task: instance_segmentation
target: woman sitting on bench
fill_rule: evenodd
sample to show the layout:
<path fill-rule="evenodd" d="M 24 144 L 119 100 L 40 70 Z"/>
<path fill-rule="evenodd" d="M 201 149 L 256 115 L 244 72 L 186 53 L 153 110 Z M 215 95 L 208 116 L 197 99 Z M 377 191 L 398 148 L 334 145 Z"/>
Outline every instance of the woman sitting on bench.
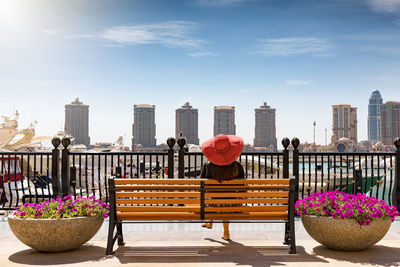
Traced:
<path fill-rule="evenodd" d="M 202 166 L 201 178 L 207 178 L 214 179 L 220 182 L 237 178 L 244 179 L 244 172 L 243 167 L 240 163 L 236 161 L 241 154 L 244 146 L 243 140 L 241 137 L 232 135 L 225 135 L 221 134 L 204 142 L 201 146 L 202 151 L 208 160 L 209 161 Z M 224 233 L 222 237 L 225 241 L 230 239 L 229 228 L 229 221 L 227 220 L 223 221 Z M 212 204 L 208 206 L 231 206 L 240 205 L 240 204 Z M 213 222 L 209 221 L 201 226 L 211 229 Z M 212 192 L 218 192 L 217 190 Z"/>

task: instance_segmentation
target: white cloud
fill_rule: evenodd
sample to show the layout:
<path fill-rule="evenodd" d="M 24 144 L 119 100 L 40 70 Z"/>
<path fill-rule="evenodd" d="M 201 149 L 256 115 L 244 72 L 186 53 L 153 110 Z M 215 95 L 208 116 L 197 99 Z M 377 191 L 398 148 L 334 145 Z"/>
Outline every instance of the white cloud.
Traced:
<path fill-rule="evenodd" d="M 310 81 L 298 80 L 285 80 L 286 85 L 291 86 L 306 86 L 310 85 L 311 82 Z"/>
<path fill-rule="evenodd" d="M 98 37 L 94 34 L 82 34 L 64 33 L 66 32 L 51 29 L 48 29 L 41 31 L 45 34 L 59 37 L 63 39 L 93 39 Z"/>
<path fill-rule="evenodd" d="M 249 0 L 197 0 L 197 4 L 205 6 L 229 6 L 238 5 L 244 3 L 249 2 Z"/>
<path fill-rule="evenodd" d="M 43 33 L 50 35 L 57 36 L 63 39 L 97 39 L 109 42 L 113 44 L 120 45 L 154 44 L 159 44 L 172 47 L 198 47 L 208 42 L 207 41 L 192 36 L 193 31 L 197 27 L 196 23 L 185 21 L 169 21 L 169 22 L 128 26 L 119 26 L 106 28 L 98 33 L 78 34 L 65 33 L 57 30 L 44 30 Z"/>
<path fill-rule="evenodd" d="M 313 57 L 324 58 L 331 58 L 336 56 L 332 54 L 316 54 L 312 56 L 315 56 Z"/>
<path fill-rule="evenodd" d="M 42 33 L 49 35 L 55 35 L 53 36 L 60 35 L 63 33 L 61 31 L 50 29 L 44 29 L 46 30 L 42 30 Z"/>
<path fill-rule="evenodd" d="M 213 56 L 218 56 L 220 55 L 212 52 L 192 52 L 194 53 L 189 53 L 188 56 L 195 57 Z"/>
<path fill-rule="evenodd" d="M 375 11 L 380 12 L 386 12 L 390 13 L 400 11 L 400 0 L 367 0 L 367 2 L 371 8 Z"/>
<path fill-rule="evenodd" d="M 160 44 L 168 46 L 181 47 L 197 47 L 207 42 L 204 41 L 204 40 L 192 37 L 191 34 L 196 26 L 196 24 L 192 22 L 182 21 L 173 21 L 169 22 L 131 26 L 122 26 L 106 28 L 102 34 L 101 37 L 106 40 L 121 44 L 126 44 L 130 45 L 137 44 Z"/>
<path fill-rule="evenodd" d="M 312 37 L 296 37 L 294 38 L 289 38 L 267 39 L 259 40 L 258 45 L 253 53 L 263 54 L 269 56 L 285 56 L 303 54 L 321 54 L 321 51 L 329 50 L 330 46 L 327 41 L 318 38 Z"/>

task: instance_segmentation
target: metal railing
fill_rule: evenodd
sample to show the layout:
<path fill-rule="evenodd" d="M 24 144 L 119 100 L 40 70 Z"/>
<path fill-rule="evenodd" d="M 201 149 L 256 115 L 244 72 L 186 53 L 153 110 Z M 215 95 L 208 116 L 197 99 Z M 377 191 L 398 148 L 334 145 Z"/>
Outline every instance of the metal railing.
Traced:
<path fill-rule="evenodd" d="M 36 199 L 43 200 L 53 193 L 54 188 L 51 184 L 52 171 L 51 168 L 52 154 L 45 152 L 26 153 L 20 152 L 0 152 L 0 209 L 6 210 L 10 210 L 22 203 L 26 201 L 35 201 Z"/>
<path fill-rule="evenodd" d="M 169 138 L 167 142 L 169 150 L 161 152 L 73 152 L 69 150 L 70 140 L 66 138 L 61 139 L 55 138 L 51 141 L 54 147 L 52 152 L 0 152 L 0 210 L 10 210 L 26 202 L 38 202 L 59 195 L 91 195 L 108 203 L 107 178 L 114 176 L 124 178 L 191 178 L 195 179 L 200 177 L 202 166 L 207 160 L 202 152 L 191 152 L 185 151 L 186 142 L 184 138 L 179 138 L 176 143 L 174 138 Z M 284 149 L 280 152 L 243 152 L 238 160 L 243 165 L 246 178 L 286 178 L 293 175 L 296 179 L 296 188 L 298 197 L 302 198 L 318 191 L 338 190 L 350 193 L 365 193 L 396 205 L 400 203 L 400 170 L 400 139 L 396 137 L 395 144 L 397 150 L 392 153 L 348 153 L 326 152 L 300 152 L 298 148 L 301 141 L 294 137 L 291 142 L 288 138 L 283 138 L 282 143 Z M 178 149 L 173 149 L 177 142 Z M 289 151 L 290 143 L 293 149 Z"/>

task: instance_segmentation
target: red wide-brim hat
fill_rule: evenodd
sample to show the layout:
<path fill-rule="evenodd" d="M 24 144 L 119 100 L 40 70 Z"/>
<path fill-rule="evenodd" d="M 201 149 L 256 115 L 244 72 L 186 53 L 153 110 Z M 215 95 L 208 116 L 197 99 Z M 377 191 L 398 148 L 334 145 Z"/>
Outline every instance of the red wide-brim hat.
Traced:
<path fill-rule="evenodd" d="M 242 138 L 238 136 L 220 134 L 215 137 L 204 142 L 201 146 L 202 152 L 211 163 L 218 165 L 227 165 L 235 161 L 239 157 L 243 150 L 244 143 Z"/>

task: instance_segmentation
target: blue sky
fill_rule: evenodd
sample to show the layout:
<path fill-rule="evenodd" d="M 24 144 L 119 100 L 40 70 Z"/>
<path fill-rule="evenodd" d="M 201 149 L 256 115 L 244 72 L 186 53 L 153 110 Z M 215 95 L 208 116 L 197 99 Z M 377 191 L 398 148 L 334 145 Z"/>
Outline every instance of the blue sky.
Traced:
<path fill-rule="evenodd" d="M 236 106 L 237 133 L 249 143 L 254 143 L 254 109 L 266 102 L 277 110 L 277 134 L 278 142 L 284 137 L 299 137 L 301 141 L 312 142 L 313 120 L 317 122 L 317 143 L 325 144 L 324 129 L 328 128 L 328 142 L 331 134 L 332 114 L 331 105 L 343 103 L 358 107 L 358 130 L 359 140 L 367 139 L 367 103 L 372 90 L 379 89 L 385 101 L 400 99 L 400 0 L 341 0 L 335 1 L 301 0 L 294 1 L 260 0 L 115 1 L 93 0 L 79 1 L 23 0 L 1 0 L 0 5 L 0 82 L 1 97 L 0 115 L 12 115 L 15 107 L 20 113 L 20 123 L 22 127 L 37 119 L 37 135 L 51 136 L 64 127 L 64 105 L 78 97 L 85 103 L 90 105 L 90 135 L 93 141 L 113 141 L 120 135 L 124 136 L 126 144 L 130 144 L 134 104 L 156 104 L 157 143 L 162 143 L 175 132 L 175 110 L 187 101 L 199 110 L 199 141 L 212 137 L 213 122 L 213 107 L 219 105 Z"/>

